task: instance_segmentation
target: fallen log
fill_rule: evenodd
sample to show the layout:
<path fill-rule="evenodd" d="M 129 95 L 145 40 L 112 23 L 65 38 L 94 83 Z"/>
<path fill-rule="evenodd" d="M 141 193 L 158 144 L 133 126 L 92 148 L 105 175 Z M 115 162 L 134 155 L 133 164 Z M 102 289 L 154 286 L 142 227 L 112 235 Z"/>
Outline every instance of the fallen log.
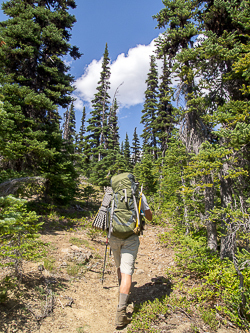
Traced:
<path fill-rule="evenodd" d="M 17 194 L 19 190 L 23 188 L 25 185 L 26 187 L 29 185 L 43 186 L 45 182 L 45 180 L 43 177 L 39 176 L 35 176 L 33 177 L 26 177 L 18 178 L 6 181 L 0 184 L 0 196 L 6 196 L 10 194 L 14 194 L 13 195 Z"/>

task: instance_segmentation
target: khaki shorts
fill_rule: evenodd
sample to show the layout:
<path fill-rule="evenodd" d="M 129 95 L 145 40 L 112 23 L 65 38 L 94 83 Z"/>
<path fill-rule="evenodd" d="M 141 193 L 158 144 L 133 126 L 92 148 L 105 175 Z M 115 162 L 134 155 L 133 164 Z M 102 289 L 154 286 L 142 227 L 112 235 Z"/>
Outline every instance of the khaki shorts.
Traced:
<path fill-rule="evenodd" d="M 109 240 L 110 246 L 113 253 L 116 266 L 118 269 L 120 266 L 120 271 L 125 274 L 132 275 L 134 271 L 134 265 L 137 255 L 140 242 L 139 241 L 139 237 L 135 234 L 124 240 L 113 236 L 111 235 L 110 239 Z"/>

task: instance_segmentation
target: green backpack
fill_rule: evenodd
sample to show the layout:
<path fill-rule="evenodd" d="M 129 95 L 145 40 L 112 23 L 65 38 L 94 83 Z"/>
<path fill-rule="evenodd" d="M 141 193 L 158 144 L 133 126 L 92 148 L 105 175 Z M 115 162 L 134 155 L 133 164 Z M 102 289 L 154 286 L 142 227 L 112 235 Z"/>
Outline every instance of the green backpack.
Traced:
<path fill-rule="evenodd" d="M 123 174 L 116 175 L 111 178 L 111 185 L 113 192 L 113 198 L 111 201 L 110 208 L 108 209 L 109 217 L 109 238 L 111 234 L 118 238 L 125 239 L 132 235 L 132 234 L 136 233 L 136 220 L 140 221 L 140 218 L 138 210 L 139 194 L 138 187 L 138 183 L 135 182 L 134 176 L 130 173 L 121 173 Z"/>

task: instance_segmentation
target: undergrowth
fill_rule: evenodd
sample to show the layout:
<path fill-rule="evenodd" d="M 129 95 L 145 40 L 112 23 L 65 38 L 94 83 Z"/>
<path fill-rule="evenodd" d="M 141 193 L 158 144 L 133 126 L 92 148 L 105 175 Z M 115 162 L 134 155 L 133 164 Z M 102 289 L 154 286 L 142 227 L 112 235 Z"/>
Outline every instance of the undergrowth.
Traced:
<path fill-rule="evenodd" d="M 128 332 L 159 332 L 158 323 L 163 321 L 167 323 L 167 318 L 170 311 L 175 312 L 177 308 L 183 310 L 187 314 L 194 318 L 198 318 L 208 327 L 214 332 L 221 324 L 227 327 L 232 326 L 236 326 L 243 329 L 249 329 L 250 315 L 250 271 L 247 264 L 250 259 L 250 253 L 245 249 L 237 250 L 237 261 L 239 269 L 244 279 L 244 286 L 242 290 L 240 287 L 240 282 L 233 262 L 228 259 L 221 260 L 218 255 L 209 251 L 206 246 L 206 229 L 195 230 L 186 235 L 183 229 L 175 225 L 171 227 L 171 231 L 159 235 L 159 239 L 163 247 L 170 247 L 175 249 L 175 266 L 164 273 L 173 281 L 173 293 L 160 300 L 158 298 L 153 302 L 146 302 L 135 309 L 134 319 Z M 197 332 L 200 332 L 198 325 Z"/>

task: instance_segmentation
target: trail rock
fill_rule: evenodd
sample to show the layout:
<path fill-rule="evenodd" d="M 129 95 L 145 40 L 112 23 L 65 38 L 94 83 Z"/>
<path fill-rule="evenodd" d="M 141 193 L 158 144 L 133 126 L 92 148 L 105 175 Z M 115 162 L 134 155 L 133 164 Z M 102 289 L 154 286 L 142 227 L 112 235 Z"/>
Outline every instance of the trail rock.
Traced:
<path fill-rule="evenodd" d="M 70 247 L 72 248 L 67 248 L 62 250 L 62 251 L 65 255 L 64 256 L 64 260 L 65 260 L 78 263 L 83 263 L 83 264 L 89 261 L 93 256 L 91 252 L 82 248 L 77 247 L 77 246 L 74 245 Z"/>
<path fill-rule="evenodd" d="M 137 269 L 136 273 L 139 274 L 143 274 L 144 272 L 145 271 L 141 269 Z"/>

